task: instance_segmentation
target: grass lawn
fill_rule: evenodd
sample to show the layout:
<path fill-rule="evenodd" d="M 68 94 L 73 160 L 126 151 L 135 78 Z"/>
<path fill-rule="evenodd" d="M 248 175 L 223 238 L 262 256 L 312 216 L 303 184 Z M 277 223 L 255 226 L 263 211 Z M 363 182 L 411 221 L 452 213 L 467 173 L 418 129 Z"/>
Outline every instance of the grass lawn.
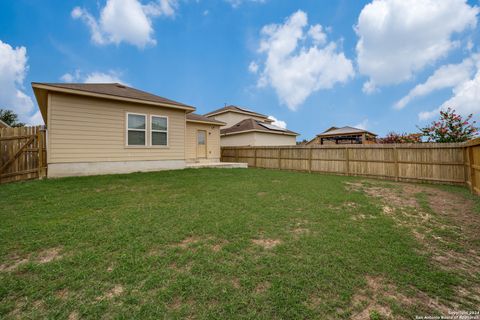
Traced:
<path fill-rule="evenodd" d="M 284 319 L 288 318 L 353 319 L 411 318 L 416 315 L 445 314 L 448 309 L 472 311 L 480 306 L 480 201 L 461 187 L 403 184 L 357 178 L 255 169 L 201 169 L 61 179 L 0 185 L 0 318 L 61 318 L 65 319 L 130 318 L 167 318 L 218 319 L 241 318 Z"/>

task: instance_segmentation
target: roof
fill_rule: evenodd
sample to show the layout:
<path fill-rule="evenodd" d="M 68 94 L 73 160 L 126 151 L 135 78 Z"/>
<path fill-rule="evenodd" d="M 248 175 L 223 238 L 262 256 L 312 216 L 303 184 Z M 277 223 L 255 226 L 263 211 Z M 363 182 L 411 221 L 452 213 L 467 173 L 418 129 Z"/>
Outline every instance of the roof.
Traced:
<path fill-rule="evenodd" d="M 9 125 L 0 119 L 0 128 L 3 127 L 8 128 L 11 126 Z"/>
<path fill-rule="evenodd" d="M 232 105 L 230 105 L 224 107 L 205 114 L 205 116 L 209 117 L 215 115 L 224 113 L 229 112 L 233 112 L 251 115 L 254 116 L 266 119 L 268 119 L 268 116 L 266 115 L 255 112 L 246 108 L 241 107 Z"/>
<path fill-rule="evenodd" d="M 45 122 L 46 119 L 47 92 L 51 91 L 72 94 L 82 95 L 100 98 L 117 100 L 167 107 L 187 110 L 187 112 L 195 111 L 194 107 L 175 101 L 124 85 L 117 83 L 92 83 L 88 84 L 82 83 L 39 83 L 33 82 L 32 86 Z"/>
<path fill-rule="evenodd" d="M 257 131 L 270 133 L 274 134 L 295 135 L 299 135 L 298 133 L 285 129 L 278 127 L 268 123 L 264 123 L 260 121 L 256 120 L 252 118 L 249 118 L 241 121 L 235 125 L 225 129 L 220 130 L 221 135 L 227 135 L 238 134 L 246 132 Z"/>
<path fill-rule="evenodd" d="M 186 115 L 186 117 L 187 121 L 192 122 L 204 123 L 209 124 L 222 126 L 226 123 L 216 120 L 197 114 L 193 113 L 190 113 Z"/>
<path fill-rule="evenodd" d="M 347 126 L 344 127 L 339 128 L 335 127 L 332 127 L 328 129 L 322 133 L 317 135 L 318 137 L 327 136 L 352 135 L 360 135 L 364 133 L 371 134 L 369 135 L 377 136 L 377 135 L 366 130 Z"/>

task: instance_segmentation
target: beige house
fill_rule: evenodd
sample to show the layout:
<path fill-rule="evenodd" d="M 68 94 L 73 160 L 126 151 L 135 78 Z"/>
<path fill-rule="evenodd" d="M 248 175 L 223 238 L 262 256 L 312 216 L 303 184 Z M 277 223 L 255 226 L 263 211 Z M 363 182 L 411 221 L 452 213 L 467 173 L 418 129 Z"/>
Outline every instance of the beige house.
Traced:
<path fill-rule="evenodd" d="M 220 127 L 225 124 L 217 120 L 194 114 L 194 107 L 119 84 L 97 84 L 31 83 L 47 129 L 47 152 L 48 176 L 53 177 L 150 171 L 185 168 L 189 163 L 202 162 L 220 162 Z"/>
<path fill-rule="evenodd" d="M 376 139 L 377 135 L 366 130 L 347 126 L 339 128 L 332 127 L 319 134 L 314 138 L 307 143 L 308 146 L 328 144 L 372 144 L 376 143 Z"/>
<path fill-rule="evenodd" d="M 269 119 L 268 116 L 243 108 L 231 105 L 211 112 L 204 115 L 207 117 L 219 121 L 226 123 L 221 128 L 220 134 L 221 138 L 221 146 L 274 146 L 295 145 L 298 133 L 276 126 L 272 124 L 273 120 Z"/>

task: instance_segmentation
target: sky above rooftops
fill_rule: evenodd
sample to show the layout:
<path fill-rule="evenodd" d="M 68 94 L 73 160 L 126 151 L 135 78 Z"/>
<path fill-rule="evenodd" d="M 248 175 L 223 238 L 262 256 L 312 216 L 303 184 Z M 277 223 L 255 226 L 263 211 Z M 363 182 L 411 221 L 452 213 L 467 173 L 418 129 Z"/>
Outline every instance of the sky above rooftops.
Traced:
<path fill-rule="evenodd" d="M 463 114 L 474 113 L 477 120 L 480 107 L 479 1 L 452 0 L 297 1 L 263 0 L 138 0 L 60 1 L 9 0 L 0 2 L 0 108 L 14 109 L 24 121 L 33 124 L 42 122 L 29 82 L 118 82 L 196 107 L 198 113 L 205 113 L 229 104 L 238 105 L 275 118 L 278 124 L 301 134 L 300 139 L 309 139 L 332 126 L 356 126 L 383 135 L 391 131 L 410 132 L 434 119 L 440 108 L 451 106 Z"/>

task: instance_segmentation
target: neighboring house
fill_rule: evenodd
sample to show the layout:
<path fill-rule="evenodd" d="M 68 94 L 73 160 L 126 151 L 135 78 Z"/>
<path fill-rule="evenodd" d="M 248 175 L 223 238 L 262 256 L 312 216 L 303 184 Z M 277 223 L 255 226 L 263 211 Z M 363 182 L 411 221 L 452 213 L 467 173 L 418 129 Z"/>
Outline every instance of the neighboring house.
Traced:
<path fill-rule="evenodd" d="M 4 121 L 0 120 L 0 128 L 10 128 L 10 126 L 6 123 Z"/>
<path fill-rule="evenodd" d="M 268 116 L 240 107 L 230 105 L 206 114 L 204 116 L 226 123 L 221 128 L 221 146 L 272 146 L 295 145 L 298 134 L 292 131 L 278 127 L 272 124 L 273 120 L 269 119 Z"/>
<path fill-rule="evenodd" d="M 47 160 L 49 177 L 135 172 L 184 168 L 188 162 L 218 162 L 220 157 L 220 127 L 225 123 L 191 113 L 196 109 L 194 107 L 119 84 L 95 84 L 31 83 L 42 115 L 47 128 Z"/>
<path fill-rule="evenodd" d="M 345 126 L 340 128 L 332 127 L 323 132 L 307 143 L 308 146 L 316 145 L 331 144 L 371 144 L 376 143 L 376 134 L 370 132 L 363 129 L 354 128 L 354 127 Z"/>

